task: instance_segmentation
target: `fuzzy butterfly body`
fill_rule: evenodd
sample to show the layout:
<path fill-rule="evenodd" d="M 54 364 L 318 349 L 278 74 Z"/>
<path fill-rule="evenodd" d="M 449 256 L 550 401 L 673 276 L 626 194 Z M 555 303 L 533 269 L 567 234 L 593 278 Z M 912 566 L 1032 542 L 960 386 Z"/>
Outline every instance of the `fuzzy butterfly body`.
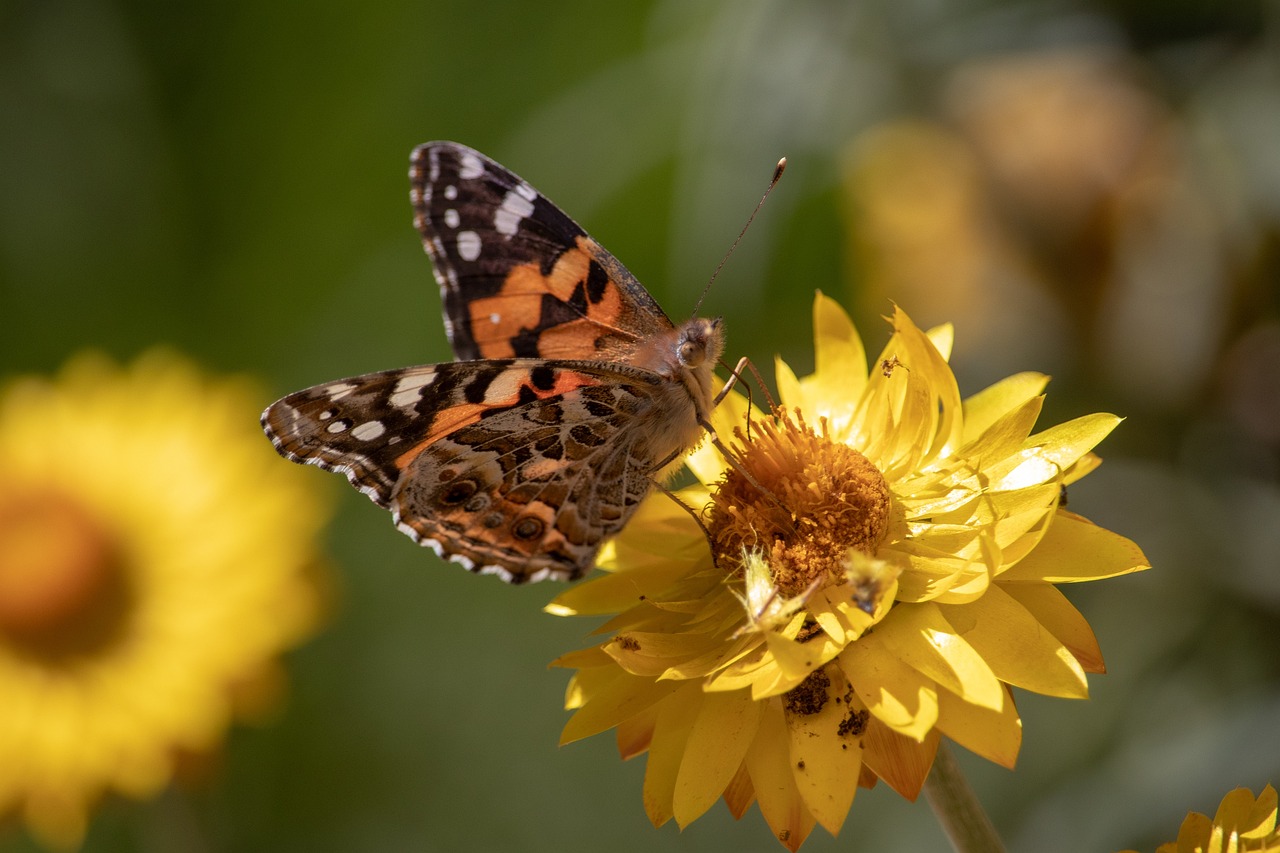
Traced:
<path fill-rule="evenodd" d="M 269 406 L 261 417 L 264 430 L 281 456 L 344 474 L 358 490 L 392 512 L 396 525 L 410 537 L 474 571 L 497 574 L 509 582 L 579 578 L 592 567 L 601 544 L 625 525 L 663 467 L 698 442 L 714 400 L 713 370 L 724 346 L 718 320 L 694 318 L 677 327 L 631 274 L 572 220 L 524 181 L 477 152 L 456 143 L 435 141 L 414 149 L 410 172 L 415 220 L 441 289 L 445 327 L 458 361 L 386 371 L 330 382 L 288 395 Z"/>

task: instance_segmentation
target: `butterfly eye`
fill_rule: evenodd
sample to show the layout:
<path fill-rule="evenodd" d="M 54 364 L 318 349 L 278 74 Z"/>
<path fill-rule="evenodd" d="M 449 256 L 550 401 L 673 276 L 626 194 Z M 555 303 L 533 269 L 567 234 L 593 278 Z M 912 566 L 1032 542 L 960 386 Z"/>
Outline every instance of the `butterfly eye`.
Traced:
<path fill-rule="evenodd" d="M 678 358 L 683 364 L 690 365 L 697 357 L 700 348 L 694 343 L 686 340 L 679 345 L 678 352 Z"/>

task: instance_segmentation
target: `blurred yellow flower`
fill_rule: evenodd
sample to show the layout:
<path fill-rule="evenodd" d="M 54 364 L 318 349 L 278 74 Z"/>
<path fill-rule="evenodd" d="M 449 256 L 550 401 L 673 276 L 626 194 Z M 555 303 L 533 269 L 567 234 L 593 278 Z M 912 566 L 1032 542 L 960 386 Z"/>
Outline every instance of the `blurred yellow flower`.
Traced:
<path fill-rule="evenodd" d="M 899 310 L 892 316 L 894 334 L 869 371 L 861 340 L 841 307 L 819 294 L 815 304 L 816 372 L 801 380 L 781 361 L 776 370 L 783 405 L 772 419 L 755 412 L 746 428 L 744 399 L 731 395 L 715 413 L 717 432 L 738 437 L 734 467 L 706 446 L 687 460 L 700 482 L 676 494 L 703 519 L 702 524 L 662 494 L 648 501 L 601 557 L 607 575 L 566 591 L 547 608 L 556 615 L 617 613 L 601 630 L 612 635 L 597 646 L 563 656 L 556 663 L 577 670 L 568 689 L 565 743 L 613 728 L 624 758 L 648 751 L 643 803 L 653 823 L 689 824 L 722 797 L 736 817 L 756 801 L 778 840 L 795 851 L 817 823 L 835 835 L 846 818 L 857 787 L 883 781 L 908 799 L 918 796 L 942 734 L 1000 765 L 1013 766 L 1022 736 L 1010 686 L 1067 698 L 1087 696 L 1086 672 L 1103 672 L 1102 658 L 1090 626 L 1053 584 L 1110 577 L 1148 568 L 1136 545 L 1061 507 L 1062 490 L 1098 465 L 1090 451 L 1119 421 L 1112 415 L 1091 415 L 1033 434 L 1047 377 L 1026 373 L 1013 376 L 962 402 L 948 362 L 950 328 L 923 333 Z"/>
<path fill-rule="evenodd" d="M 176 355 L 156 351 L 124 370 L 92 354 L 73 360 L 56 381 L 22 377 L 0 392 L 0 749 L 0 817 L 17 817 L 48 846 L 73 847 L 81 841 L 93 805 L 108 791 L 143 799 L 167 785 L 180 761 L 215 749 L 231 719 L 269 711 L 283 686 L 276 656 L 312 632 L 320 614 L 319 564 L 315 538 L 329 511 L 322 500 L 259 440 L 253 395 L 238 383 L 210 380 Z"/>
<path fill-rule="evenodd" d="M 1237 788 L 1224 797 L 1213 819 L 1199 813 L 1190 812 L 1181 827 L 1176 841 L 1163 844 L 1157 849 L 1157 853 L 1280 853 L 1280 833 L 1277 829 L 1277 791 L 1268 784 L 1256 800 L 1249 789 Z"/>

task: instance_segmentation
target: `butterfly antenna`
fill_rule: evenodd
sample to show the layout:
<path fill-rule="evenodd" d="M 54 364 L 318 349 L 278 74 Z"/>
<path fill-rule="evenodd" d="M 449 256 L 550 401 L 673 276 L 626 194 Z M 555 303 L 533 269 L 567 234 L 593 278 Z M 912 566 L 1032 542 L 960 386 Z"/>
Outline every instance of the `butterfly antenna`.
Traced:
<path fill-rule="evenodd" d="M 693 313 L 696 317 L 702 303 L 721 270 L 735 250 L 769 195 L 782 176 L 786 166 L 786 158 L 782 157 L 777 163 L 770 182 L 763 195 L 740 232 L 716 268 L 695 305 Z"/>

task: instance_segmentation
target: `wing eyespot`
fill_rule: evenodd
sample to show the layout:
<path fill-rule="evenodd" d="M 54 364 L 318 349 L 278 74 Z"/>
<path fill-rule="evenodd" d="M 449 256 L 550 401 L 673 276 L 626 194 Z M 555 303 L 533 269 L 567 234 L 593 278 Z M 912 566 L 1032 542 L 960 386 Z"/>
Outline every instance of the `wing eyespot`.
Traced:
<path fill-rule="evenodd" d="M 540 519 L 531 516 L 527 516 L 518 520 L 512 527 L 512 533 L 516 538 L 527 541 L 532 541 L 540 539 L 545 529 L 545 523 Z"/>
<path fill-rule="evenodd" d="M 462 479 L 452 483 L 439 492 L 438 503 L 447 506 L 458 506 L 466 503 L 479 491 L 479 484 L 473 479 Z"/>

